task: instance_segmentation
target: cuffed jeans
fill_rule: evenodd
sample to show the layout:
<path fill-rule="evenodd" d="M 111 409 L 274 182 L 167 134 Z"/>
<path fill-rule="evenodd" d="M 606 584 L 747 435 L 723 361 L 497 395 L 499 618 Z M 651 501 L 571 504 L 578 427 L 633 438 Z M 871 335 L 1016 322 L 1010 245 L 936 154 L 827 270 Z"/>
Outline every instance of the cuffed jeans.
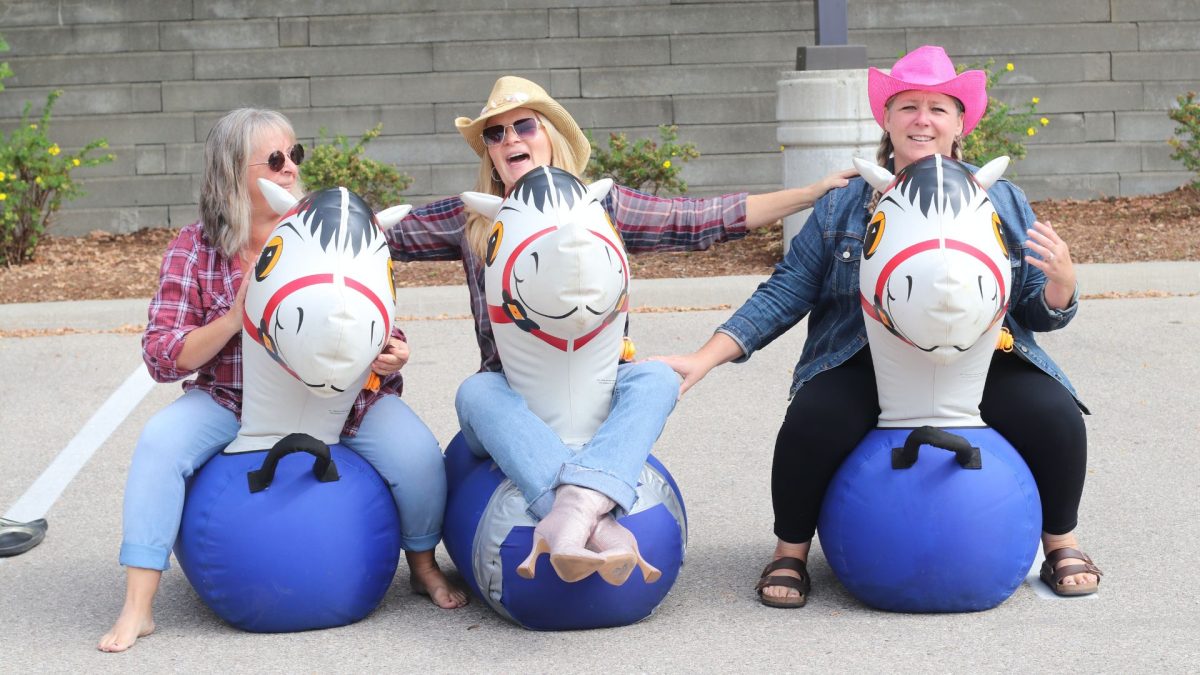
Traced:
<path fill-rule="evenodd" d="M 234 413 L 216 403 L 205 391 L 191 390 L 152 417 L 139 437 L 127 479 L 123 513 L 124 534 L 119 558 L 121 565 L 158 570 L 167 570 L 169 557 L 179 529 L 183 509 L 186 481 L 195 471 L 232 441 L 240 428 Z M 400 516 L 402 548 L 412 551 L 432 550 L 440 539 L 446 496 L 446 482 L 441 448 L 428 428 L 398 396 L 386 396 L 377 401 L 367 412 L 355 437 L 342 437 L 341 442 L 367 460 L 389 485 Z"/>
<path fill-rule="evenodd" d="M 680 380 L 671 368 L 659 361 L 619 365 L 609 416 L 588 443 L 579 448 L 568 447 L 551 428 L 531 411 L 523 397 L 511 388 L 503 373 L 481 372 L 470 377 L 460 385 L 456 398 L 456 408 L 464 437 L 473 453 L 480 457 L 491 457 L 521 491 L 529 505 L 528 513 L 539 520 L 549 512 L 554 500 L 554 489 L 565 483 L 602 492 L 627 512 L 633 506 L 636 496 L 637 479 L 678 398 Z"/>

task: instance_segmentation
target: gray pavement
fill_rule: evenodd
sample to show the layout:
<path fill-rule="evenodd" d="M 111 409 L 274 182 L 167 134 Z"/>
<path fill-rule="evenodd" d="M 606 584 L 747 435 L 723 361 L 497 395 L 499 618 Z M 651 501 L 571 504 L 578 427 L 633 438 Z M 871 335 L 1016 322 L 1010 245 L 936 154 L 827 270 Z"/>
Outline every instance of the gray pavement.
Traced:
<path fill-rule="evenodd" d="M 0 561 L 0 671 L 370 671 L 497 672 L 594 671 L 639 672 L 780 671 L 958 672 L 969 671 L 1186 672 L 1197 668 L 1200 594 L 1190 580 L 1190 562 L 1200 558 L 1194 523 L 1200 521 L 1200 430 L 1195 401 L 1200 369 L 1200 262 L 1081 266 L 1084 303 L 1074 324 L 1041 340 L 1070 376 L 1094 413 L 1088 420 L 1091 458 L 1079 532 L 1084 546 L 1107 573 L 1097 599 L 1049 600 L 1028 582 L 998 609 L 967 615 L 898 615 L 868 610 L 841 589 L 818 550 L 811 559 L 814 588 L 808 607 L 788 612 L 758 606 L 751 587 L 773 546 L 768 480 L 773 439 L 785 409 L 790 374 L 805 334 L 803 323 L 744 364 L 720 367 L 680 402 L 655 451 L 678 480 L 691 517 L 688 558 L 676 586 L 654 615 L 633 627 L 572 633 L 535 633 L 508 624 L 477 600 L 461 611 L 442 611 L 410 593 L 403 565 L 381 608 L 358 624 L 338 629 L 286 635 L 252 635 L 225 626 L 202 605 L 177 568 L 166 574 L 156 608 L 159 630 L 125 655 L 99 654 L 93 644 L 112 622 L 123 598 L 123 573 L 117 564 L 123 485 L 133 443 L 147 418 L 179 394 L 178 384 L 152 386 L 138 399 L 139 334 L 99 332 L 145 321 L 145 300 L 0 306 L 0 330 L 73 328 L 81 333 L 0 339 L 0 430 L 0 514 L 32 516 L 41 507 L 51 522 L 46 542 L 25 555 Z M 405 398 L 445 444 L 457 430 L 451 403 L 456 385 L 478 365 L 463 288 L 402 289 L 400 311 L 414 351 L 406 372 Z M 753 290 L 760 277 L 639 281 L 631 294 L 636 306 L 657 309 L 635 315 L 632 329 L 642 356 L 692 350 Z M 78 471 L 55 487 L 45 477 L 73 464 Z M 119 389 L 130 402 L 128 414 L 111 400 Z M 80 436 L 99 444 L 89 457 Z"/>

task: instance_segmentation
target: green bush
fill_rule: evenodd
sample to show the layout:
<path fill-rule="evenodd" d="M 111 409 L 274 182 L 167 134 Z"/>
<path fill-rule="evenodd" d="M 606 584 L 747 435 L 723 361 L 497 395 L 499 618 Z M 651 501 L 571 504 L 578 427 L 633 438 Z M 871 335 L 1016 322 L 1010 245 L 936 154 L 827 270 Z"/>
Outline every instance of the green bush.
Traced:
<path fill-rule="evenodd" d="M 1197 174 L 1191 185 L 1200 190 L 1200 102 L 1196 101 L 1197 92 L 1188 92 L 1177 97 L 1178 108 L 1169 109 L 1168 114 L 1170 119 L 1177 123 L 1174 133 L 1177 138 L 1172 138 L 1167 141 L 1175 151 L 1170 157 L 1175 160 L 1182 161 L 1186 168 Z"/>
<path fill-rule="evenodd" d="M 400 194 L 412 184 L 412 177 L 385 163 L 362 157 L 365 146 L 381 134 L 382 122 L 364 133 L 357 143 L 352 144 L 345 136 L 338 135 L 328 142 L 326 128 L 320 128 L 318 142 L 299 169 L 306 190 L 316 190 L 339 186 L 348 188 L 358 194 L 376 211 L 405 202 Z"/>
<path fill-rule="evenodd" d="M 32 260 L 41 235 L 45 232 L 51 218 L 60 208 L 64 199 L 68 200 L 84 194 L 71 177 L 72 172 L 79 168 L 99 165 L 114 160 L 113 154 L 89 156 L 94 150 L 108 148 L 104 139 L 93 140 L 75 153 L 66 153 L 48 136 L 53 105 L 63 92 L 57 89 L 48 95 L 41 116 L 30 121 L 32 103 L 26 102 L 19 126 L 7 134 L 0 135 L 0 263 L 9 266 Z"/>
<path fill-rule="evenodd" d="M 591 181 L 607 177 L 612 179 L 618 184 L 658 195 L 660 191 L 681 194 L 687 191 L 687 185 L 679 176 L 683 164 L 700 156 L 693 143 L 677 144 L 678 127 L 671 125 L 660 125 L 659 132 L 662 141 L 661 145 L 648 138 L 639 139 L 631 143 L 624 133 L 610 133 L 608 149 L 600 149 L 589 131 L 585 133 L 592 147 L 592 153 L 585 173 Z"/>
<path fill-rule="evenodd" d="M 1049 119 L 1038 115 L 1037 106 L 1041 99 L 1034 97 L 1028 102 L 1014 108 L 990 96 L 986 112 L 976 127 L 963 141 L 963 157 L 966 162 L 979 166 L 999 156 L 1007 155 L 1016 160 L 1026 157 L 1025 139 L 1037 135 L 1039 128 L 1049 124 Z M 995 59 L 989 59 L 983 64 L 961 64 L 957 69 L 960 73 L 965 70 L 982 69 L 987 75 L 987 87 L 990 92 L 1005 74 L 1016 69 L 1012 63 L 1007 63 L 1002 67 L 994 67 Z"/>
<path fill-rule="evenodd" d="M 3 80 L 14 75 L 7 62 L 0 62 L 0 91 L 4 90 Z M 0 36 L 0 52 L 5 52 L 9 50 L 9 46 L 2 36 Z"/>

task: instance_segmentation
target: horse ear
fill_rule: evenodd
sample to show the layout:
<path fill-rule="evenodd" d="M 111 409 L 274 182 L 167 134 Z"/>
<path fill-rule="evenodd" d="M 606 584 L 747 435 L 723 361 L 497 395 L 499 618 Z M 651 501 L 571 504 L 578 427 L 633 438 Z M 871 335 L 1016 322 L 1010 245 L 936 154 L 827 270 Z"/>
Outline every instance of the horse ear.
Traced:
<path fill-rule="evenodd" d="M 987 163 L 974 174 L 975 179 L 980 183 L 985 190 L 989 189 L 996 181 L 1000 179 L 1010 163 L 1010 158 L 1007 156 L 1000 156 Z"/>
<path fill-rule="evenodd" d="M 460 195 L 463 201 L 469 209 L 483 216 L 494 219 L 504 201 L 501 197 L 484 193 L 474 192 L 465 192 Z"/>
<path fill-rule="evenodd" d="M 263 178 L 259 178 L 257 182 L 262 193 L 273 210 L 279 215 L 284 215 L 298 202 L 297 198 L 285 189 L 275 183 Z"/>
<path fill-rule="evenodd" d="M 853 157 L 852 160 L 854 165 L 862 177 L 877 190 L 881 192 L 889 186 L 894 179 L 894 175 L 885 168 L 876 164 L 868 162 L 857 157 Z"/>
<path fill-rule="evenodd" d="M 586 192 L 587 196 L 597 201 L 601 201 L 605 198 L 612 188 L 614 184 L 613 180 L 609 178 L 604 178 L 586 186 Z"/>
<path fill-rule="evenodd" d="M 376 219 L 382 229 L 386 229 L 390 228 L 398 223 L 408 214 L 413 205 L 403 204 L 384 209 L 376 214 Z"/>

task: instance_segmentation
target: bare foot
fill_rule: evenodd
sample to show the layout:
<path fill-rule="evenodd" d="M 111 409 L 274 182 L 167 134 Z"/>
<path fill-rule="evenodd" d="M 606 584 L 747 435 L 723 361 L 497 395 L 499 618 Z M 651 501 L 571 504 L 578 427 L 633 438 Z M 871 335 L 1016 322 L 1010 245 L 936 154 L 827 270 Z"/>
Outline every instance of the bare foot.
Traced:
<path fill-rule="evenodd" d="M 784 557 L 794 557 L 806 562 L 811 545 L 811 541 L 798 544 L 789 543 L 779 540 L 771 560 L 777 560 Z M 800 592 L 790 587 L 773 585 L 762 588 L 762 595 L 779 600 L 800 598 Z M 772 572 L 771 576 L 786 576 L 800 579 L 799 574 L 789 569 L 784 568 Z"/>
<path fill-rule="evenodd" d="M 113 653 L 125 651 L 131 647 L 137 639 L 149 635 L 156 629 L 152 616 L 148 613 L 144 614 L 139 610 L 126 606 L 110 631 L 101 638 L 97 646 L 100 651 Z"/>
<path fill-rule="evenodd" d="M 433 603 L 444 609 L 454 609 L 467 605 L 469 601 L 467 593 L 462 589 L 452 584 L 436 564 L 433 550 L 417 552 L 406 551 L 406 557 L 410 571 L 410 584 L 413 592 L 430 597 Z"/>
<path fill-rule="evenodd" d="M 1043 532 L 1042 539 L 1043 553 L 1045 554 L 1063 548 L 1071 548 L 1081 550 L 1073 531 L 1062 535 L 1053 535 Z M 1084 572 L 1062 578 L 1062 586 L 1085 585 L 1094 585 L 1099 581 L 1099 577 L 1095 574 Z M 1068 565 L 1084 565 L 1086 561 L 1075 558 L 1064 558 L 1055 564 L 1055 570 Z"/>
<path fill-rule="evenodd" d="M 126 651 L 140 638 L 150 634 L 156 629 L 152 614 L 152 605 L 161 577 L 161 571 L 134 567 L 128 567 L 127 572 L 127 592 L 124 606 L 114 626 L 100 640 L 97 647 L 100 651 L 113 653 Z"/>

